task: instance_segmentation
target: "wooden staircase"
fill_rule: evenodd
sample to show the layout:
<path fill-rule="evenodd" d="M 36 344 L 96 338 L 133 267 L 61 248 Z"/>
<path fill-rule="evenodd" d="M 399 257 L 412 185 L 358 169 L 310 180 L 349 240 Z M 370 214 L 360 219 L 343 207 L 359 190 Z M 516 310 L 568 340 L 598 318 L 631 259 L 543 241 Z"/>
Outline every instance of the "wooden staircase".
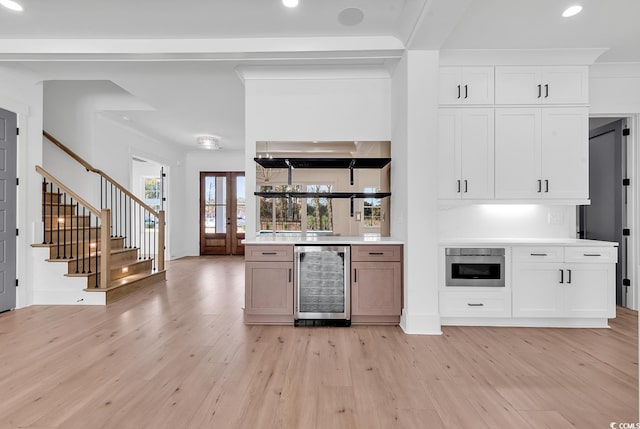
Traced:
<path fill-rule="evenodd" d="M 56 264 L 66 264 L 65 276 L 71 278 L 86 278 L 86 284 L 81 293 L 103 294 L 104 299 L 87 299 L 86 302 L 107 304 L 147 285 L 165 280 L 164 259 L 164 212 L 156 212 L 116 183 L 116 189 L 120 194 L 121 202 L 126 197 L 129 204 L 127 211 L 117 204 L 112 207 L 113 199 L 101 198 L 101 210 L 95 208 L 41 167 L 35 168 L 43 177 L 42 207 L 43 235 L 42 243 L 32 244 L 33 247 L 48 248 L 48 262 Z M 100 185 L 111 179 L 99 170 L 95 170 L 101 177 Z M 112 194 L 115 185 L 108 183 Z M 148 226 L 148 218 L 153 220 L 152 227 Z M 128 232 L 134 237 L 127 237 L 124 232 Z"/>

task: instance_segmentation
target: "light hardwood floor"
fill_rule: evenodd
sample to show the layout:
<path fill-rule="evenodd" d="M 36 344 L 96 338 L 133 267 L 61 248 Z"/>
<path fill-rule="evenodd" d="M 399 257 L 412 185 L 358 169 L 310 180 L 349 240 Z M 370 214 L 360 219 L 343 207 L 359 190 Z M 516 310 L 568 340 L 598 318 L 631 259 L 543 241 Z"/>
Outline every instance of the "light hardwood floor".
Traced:
<path fill-rule="evenodd" d="M 610 422 L 638 422 L 638 350 L 637 313 L 619 309 L 619 317 L 611 322 L 612 329 L 547 329 L 444 327 L 442 336 L 407 336 L 397 327 L 305 328 L 286 326 L 245 326 L 242 319 L 244 270 L 243 257 L 184 258 L 168 264 L 167 282 L 146 288 L 106 307 L 36 306 L 0 315 L 0 428 L 9 428 L 323 428 L 608 428 Z"/>

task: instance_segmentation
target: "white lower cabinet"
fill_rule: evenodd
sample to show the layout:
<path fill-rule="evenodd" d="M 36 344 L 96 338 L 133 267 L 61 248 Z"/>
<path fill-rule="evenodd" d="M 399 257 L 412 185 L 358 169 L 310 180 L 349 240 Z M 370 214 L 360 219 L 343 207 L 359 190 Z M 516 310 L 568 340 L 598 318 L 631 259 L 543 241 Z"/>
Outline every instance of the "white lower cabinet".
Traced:
<path fill-rule="evenodd" d="M 512 287 L 513 316 L 535 318 L 553 317 L 582 318 L 600 318 L 615 317 L 615 264 L 618 256 L 614 248 L 606 248 L 556 247 L 553 255 L 549 255 L 545 248 L 524 248 L 513 249 Z M 548 262 L 549 257 L 557 262 Z M 557 249 L 563 250 L 560 254 Z"/>
<path fill-rule="evenodd" d="M 439 292 L 439 307 L 443 325 L 451 324 L 459 325 L 532 326 L 607 327 L 607 319 L 616 317 L 615 302 L 617 247 L 598 247 L 549 245 L 545 246 L 513 246 L 506 251 L 512 256 L 506 260 L 507 288 L 446 287 L 441 275 L 442 285 Z"/>

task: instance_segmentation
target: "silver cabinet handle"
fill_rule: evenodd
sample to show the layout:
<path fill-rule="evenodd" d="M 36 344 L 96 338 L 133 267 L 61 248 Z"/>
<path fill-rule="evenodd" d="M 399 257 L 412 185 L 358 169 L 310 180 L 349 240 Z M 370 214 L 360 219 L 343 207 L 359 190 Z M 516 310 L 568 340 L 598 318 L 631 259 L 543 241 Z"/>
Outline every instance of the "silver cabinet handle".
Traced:
<path fill-rule="evenodd" d="M 561 269 L 559 270 L 561 274 L 560 281 L 561 284 L 564 283 L 564 270 Z"/>
<path fill-rule="evenodd" d="M 461 97 L 461 85 L 457 85 L 458 94 L 457 98 L 460 99 Z"/>
<path fill-rule="evenodd" d="M 468 303 L 467 305 L 470 307 L 481 307 L 485 305 L 482 303 Z"/>
<path fill-rule="evenodd" d="M 588 254 L 587 253 L 583 254 L 584 256 L 589 257 L 598 257 L 603 255 L 599 254 Z"/>
<path fill-rule="evenodd" d="M 457 193 L 460 193 L 461 191 L 461 180 L 458 179 L 457 182 Z"/>
<path fill-rule="evenodd" d="M 542 191 L 542 180 L 537 180 L 538 184 L 538 191 L 536 192 L 541 193 Z"/>
<path fill-rule="evenodd" d="M 288 271 L 288 282 L 291 283 L 292 279 L 292 271 L 291 267 Z"/>
<path fill-rule="evenodd" d="M 548 256 L 548 254 L 546 253 L 530 253 L 531 256 Z"/>
<path fill-rule="evenodd" d="M 357 283 L 357 269 L 354 269 L 354 283 Z"/>
<path fill-rule="evenodd" d="M 465 94 L 464 98 L 467 99 L 468 97 L 468 85 L 465 84 L 464 86 L 465 90 Z"/>
<path fill-rule="evenodd" d="M 262 255 L 277 255 L 277 252 L 262 252 Z"/>
<path fill-rule="evenodd" d="M 465 187 L 464 192 L 467 193 L 468 191 L 468 182 L 465 178 L 464 183 L 464 189 Z"/>
<path fill-rule="evenodd" d="M 538 94 L 537 98 L 541 98 L 542 94 L 542 86 L 540 83 L 538 86 L 537 84 L 538 90 Z"/>
<path fill-rule="evenodd" d="M 384 252 L 368 252 L 369 255 L 374 256 L 383 256 L 384 254 Z"/>
<path fill-rule="evenodd" d="M 567 284 L 571 284 L 572 282 L 572 270 L 570 269 L 566 270 L 568 271 L 568 279 Z"/>
<path fill-rule="evenodd" d="M 545 98 L 548 98 L 549 96 L 549 85 L 547 84 L 543 85 L 545 86 Z"/>
<path fill-rule="evenodd" d="M 548 193 L 549 191 L 549 180 L 545 180 L 545 192 Z"/>

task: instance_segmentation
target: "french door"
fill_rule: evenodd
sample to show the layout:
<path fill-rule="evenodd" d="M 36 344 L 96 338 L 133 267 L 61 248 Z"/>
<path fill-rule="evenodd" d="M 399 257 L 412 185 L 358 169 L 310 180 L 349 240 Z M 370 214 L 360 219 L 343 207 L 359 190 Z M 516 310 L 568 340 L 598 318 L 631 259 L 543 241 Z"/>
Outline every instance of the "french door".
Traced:
<path fill-rule="evenodd" d="M 240 255 L 244 254 L 244 246 L 241 242 L 245 237 L 245 221 L 246 217 L 245 194 L 245 179 L 244 172 L 200 172 L 200 255 L 216 255 L 227 254 Z"/>

